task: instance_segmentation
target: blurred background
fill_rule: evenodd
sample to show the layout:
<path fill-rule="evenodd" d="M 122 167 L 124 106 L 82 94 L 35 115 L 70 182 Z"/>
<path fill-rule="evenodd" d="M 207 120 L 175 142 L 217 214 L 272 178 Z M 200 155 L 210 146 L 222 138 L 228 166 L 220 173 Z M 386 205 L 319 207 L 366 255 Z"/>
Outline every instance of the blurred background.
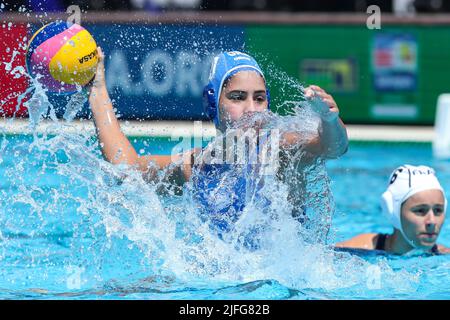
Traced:
<path fill-rule="evenodd" d="M 233 11 L 248 10 L 271 11 L 306 12 L 359 12 L 363 11 L 370 5 L 378 5 L 383 12 L 392 12 L 397 14 L 426 12 L 430 13 L 447 12 L 450 10 L 450 2 L 442 0 L 343 0 L 336 1 L 322 0 L 206 0 L 77 0 L 15 0 L 5 4 L 7 9 L 12 9 L 17 10 L 21 7 L 25 7 L 30 10 L 63 11 L 70 5 L 78 5 L 85 10 L 178 10 Z"/>
<path fill-rule="evenodd" d="M 209 0 L 44 0 L 15 0 L 5 4 L 6 9 L 18 10 L 19 8 L 24 7 L 28 10 L 59 11 L 63 11 L 70 5 L 78 5 L 84 10 L 173 10 L 234 11 L 248 10 L 269 11 L 304 12 L 359 12 L 364 11 L 370 5 L 378 5 L 383 12 L 391 12 L 396 14 L 413 13 L 433 13 L 446 12 L 450 11 L 450 2 L 443 0 L 343 0 L 336 1 L 322 0 Z"/>
<path fill-rule="evenodd" d="M 15 51 L 24 52 L 29 38 L 43 24 L 59 19 L 67 19 L 66 9 L 71 5 L 78 5 L 81 10 L 81 23 L 93 36 L 106 53 L 107 84 L 121 119 L 144 120 L 207 120 L 202 107 L 202 90 L 207 81 L 211 58 L 222 50 L 241 50 L 253 54 L 266 72 L 276 111 L 280 113 L 288 112 L 282 102 L 289 100 L 292 80 L 304 85 L 317 84 L 332 94 L 340 106 L 342 119 L 349 124 L 434 125 L 437 100 L 440 94 L 449 91 L 447 71 L 450 67 L 450 1 L 436 0 L 343 0 L 339 1 L 313 0 L 124 0 L 34 0 L 10 1 L 0 0 L 3 25 L 1 30 L 0 97 L 1 102 L 0 115 L 26 116 L 26 109 L 18 99 L 28 85 L 25 79 L 16 79 L 5 70 L 7 64 L 24 65 L 23 55 L 14 55 Z M 366 9 L 371 5 L 377 5 L 381 12 L 380 27 L 370 27 L 368 22 L 371 16 Z M 69 96 L 48 95 L 60 115 L 63 111 Z M 77 116 L 84 118 L 89 117 L 89 107 L 85 107 Z"/>

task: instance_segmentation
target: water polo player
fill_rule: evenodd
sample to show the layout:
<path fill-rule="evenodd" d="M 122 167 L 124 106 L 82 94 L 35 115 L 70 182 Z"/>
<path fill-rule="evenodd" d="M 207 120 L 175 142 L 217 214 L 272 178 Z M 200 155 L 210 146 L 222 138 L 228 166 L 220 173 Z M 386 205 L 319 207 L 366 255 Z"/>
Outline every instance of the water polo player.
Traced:
<path fill-rule="evenodd" d="M 372 250 L 380 250 L 394 254 L 404 254 L 416 249 L 431 253 L 450 253 L 449 249 L 437 244 L 437 240 L 444 222 L 447 205 L 445 193 L 438 180 L 433 169 L 426 166 L 403 165 L 393 171 L 390 177 L 388 188 L 381 196 L 381 206 L 383 212 L 394 229 L 393 234 L 376 234 L 372 233 L 359 235 L 347 241 L 339 243 L 335 246 L 345 248 L 354 248 Z"/>
<path fill-rule="evenodd" d="M 139 156 L 127 138 L 122 132 L 114 113 L 112 104 L 107 91 L 104 72 L 104 55 L 99 48 L 99 63 L 96 76 L 92 86 L 89 99 L 95 122 L 102 152 L 106 160 L 114 164 L 124 163 L 136 167 L 144 173 L 147 178 L 156 178 L 159 170 L 165 170 L 166 174 L 176 180 L 189 181 L 194 170 L 198 175 L 193 177 L 193 187 L 201 192 L 197 199 L 203 207 L 213 216 L 218 217 L 217 226 L 222 231 L 230 229 L 229 222 L 236 220 L 245 205 L 243 199 L 248 191 L 247 186 L 253 182 L 251 176 L 226 179 L 220 178 L 232 167 L 226 164 L 213 166 L 201 163 L 194 167 L 194 159 L 202 150 L 194 149 L 178 155 L 148 156 Z M 206 111 L 214 122 L 216 128 L 223 132 L 232 127 L 244 116 L 266 112 L 269 108 L 269 94 L 264 75 L 257 63 L 251 56 L 240 52 L 226 52 L 215 57 L 211 71 L 209 81 L 204 91 L 204 100 Z M 335 158 L 347 151 L 348 141 L 345 127 L 339 117 L 339 110 L 333 98 L 322 89 L 316 86 L 309 86 L 305 92 L 305 98 L 323 101 L 317 111 L 321 119 L 320 127 L 314 136 L 306 140 L 297 133 L 287 133 L 280 137 L 280 148 L 290 149 L 296 145 L 310 155 L 309 159 L 324 158 Z"/>

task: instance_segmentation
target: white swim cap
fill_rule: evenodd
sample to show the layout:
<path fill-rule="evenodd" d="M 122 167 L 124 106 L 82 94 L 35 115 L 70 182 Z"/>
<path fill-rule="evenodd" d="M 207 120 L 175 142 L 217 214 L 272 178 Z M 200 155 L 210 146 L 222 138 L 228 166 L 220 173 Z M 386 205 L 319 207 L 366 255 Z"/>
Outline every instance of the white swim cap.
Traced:
<path fill-rule="evenodd" d="M 389 185 L 387 189 L 381 196 L 381 206 L 384 213 L 394 228 L 400 230 L 404 238 L 415 248 L 414 242 L 407 238 L 402 227 L 401 218 L 401 205 L 409 198 L 420 191 L 435 189 L 439 190 L 443 193 L 445 204 L 445 211 L 447 207 L 447 201 L 445 197 L 445 193 L 438 180 L 433 169 L 426 166 L 421 166 L 403 165 L 394 170 L 389 179 Z"/>

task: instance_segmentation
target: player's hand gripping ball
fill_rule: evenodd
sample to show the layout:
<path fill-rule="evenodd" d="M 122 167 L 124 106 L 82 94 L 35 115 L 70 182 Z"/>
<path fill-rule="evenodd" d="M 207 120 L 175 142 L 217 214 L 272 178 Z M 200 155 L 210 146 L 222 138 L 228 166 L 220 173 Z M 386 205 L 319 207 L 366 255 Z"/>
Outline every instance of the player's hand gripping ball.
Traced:
<path fill-rule="evenodd" d="M 26 63 L 28 72 L 33 78 L 39 77 L 39 82 L 51 92 L 60 93 L 72 93 L 77 91 L 76 86 L 84 86 L 94 77 L 98 60 L 97 53 L 97 44 L 89 32 L 78 24 L 69 24 L 65 22 L 53 22 L 42 27 L 32 36 L 27 49 Z"/>

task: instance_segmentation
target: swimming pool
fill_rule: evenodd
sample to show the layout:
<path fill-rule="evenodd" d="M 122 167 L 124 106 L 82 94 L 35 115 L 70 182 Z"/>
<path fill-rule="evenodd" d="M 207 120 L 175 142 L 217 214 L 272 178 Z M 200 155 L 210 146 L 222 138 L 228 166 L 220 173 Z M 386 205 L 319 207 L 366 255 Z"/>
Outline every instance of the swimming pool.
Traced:
<path fill-rule="evenodd" d="M 333 251 L 325 246 L 308 245 L 278 234 L 273 235 L 279 245 L 271 248 L 270 252 L 248 252 L 234 251 L 223 243 L 207 236 L 189 214 L 185 198 L 172 196 L 167 192 L 161 195 L 130 172 L 121 183 L 119 171 L 102 160 L 95 139 L 86 135 L 62 135 L 54 136 L 2 135 L 0 143 L 0 298 L 76 299 L 450 299 L 450 256 L 431 256 L 394 257 Z M 450 190 L 450 170 L 447 162 L 433 159 L 430 143 L 351 143 L 346 155 L 327 164 L 336 209 L 327 242 L 331 244 L 364 232 L 389 232 L 390 228 L 381 215 L 378 203 L 392 169 L 403 163 L 430 165 L 434 167 L 445 189 Z M 138 152 L 166 153 L 175 142 L 154 138 L 132 138 Z M 450 247 L 450 228 L 447 222 L 438 242 Z M 197 229 L 183 229 L 183 223 L 192 223 Z"/>

